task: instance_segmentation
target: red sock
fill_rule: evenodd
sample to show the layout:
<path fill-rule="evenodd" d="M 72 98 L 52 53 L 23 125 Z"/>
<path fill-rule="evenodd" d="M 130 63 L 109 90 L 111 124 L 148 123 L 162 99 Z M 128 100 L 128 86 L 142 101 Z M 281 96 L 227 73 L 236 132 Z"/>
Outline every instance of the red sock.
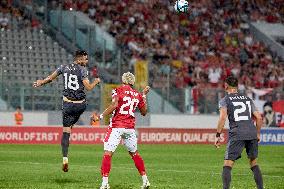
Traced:
<path fill-rule="evenodd" d="M 101 173 L 103 177 L 108 177 L 109 175 L 109 174 L 111 167 L 111 156 L 109 155 L 104 155 L 103 158 L 101 168 Z"/>
<path fill-rule="evenodd" d="M 137 153 L 133 155 L 132 158 L 135 164 L 135 165 L 139 172 L 141 176 L 145 175 L 146 173 L 143 159 L 142 158 L 139 154 L 140 153 Z"/>

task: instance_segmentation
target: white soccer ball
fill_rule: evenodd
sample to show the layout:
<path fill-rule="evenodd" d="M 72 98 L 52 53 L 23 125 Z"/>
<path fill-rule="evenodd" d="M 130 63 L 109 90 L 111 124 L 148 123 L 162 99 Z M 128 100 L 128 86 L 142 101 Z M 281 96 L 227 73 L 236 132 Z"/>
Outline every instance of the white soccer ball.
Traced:
<path fill-rule="evenodd" d="M 183 13 L 187 12 L 189 8 L 189 4 L 188 1 L 184 0 L 177 0 L 175 3 L 175 4 L 174 8 L 176 12 Z"/>

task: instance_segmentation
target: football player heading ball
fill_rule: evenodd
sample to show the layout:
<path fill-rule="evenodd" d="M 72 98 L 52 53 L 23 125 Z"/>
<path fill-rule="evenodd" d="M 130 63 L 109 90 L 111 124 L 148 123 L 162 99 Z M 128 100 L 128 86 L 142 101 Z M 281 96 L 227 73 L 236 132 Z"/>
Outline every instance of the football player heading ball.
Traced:
<path fill-rule="evenodd" d="M 111 118 L 108 130 L 104 140 L 104 154 L 101 167 L 102 181 L 101 189 L 109 189 L 108 178 L 110 172 L 111 166 L 111 162 L 112 156 L 121 140 L 122 138 L 124 144 L 133 160 L 135 165 L 139 172 L 142 178 L 143 183 L 141 188 L 146 189 L 150 187 L 150 184 L 146 175 L 145 167 L 144 162 L 137 149 L 137 137 L 135 131 L 135 117 L 134 113 L 137 107 L 140 111 L 144 117 L 147 113 L 147 108 L 146 95 L 148 94 L 150 87 L 148 86 L 143 90 L 142 94 L 133 89 L 133 86 L 135 82 L 135 77 L 132 73 L 128 72 L 122 75 L 122 85 L 112 91 L 112 102 L 110 106 L 98 117 L 92 118 L 96 120 L 104 118 L 103 117 L 112 113 L 112 118 Z"/>
<path fill-rule="evenodd" d="M 73 63 L 62 65 L 55 71 L 50 75 L 44 79 L 35 81 L 33 85 L 35 88 L 40 87 L 49 83 L 56 79 L 59 75 L 63 76 L 64 85 L 63 92 L 62 115 L 63 123 L 63 132 L 61 140 L 61 143 L 63 159 L 62 169 L 64 172 L 68 172 L 68 156 L 69 140 L 72 128 L 76 123 L 85 110 L 87 105 L 86 102 L 86 98 L 85 89 L 90 91 L 91 90 L 100 83 L 100 79 L 96 78 L 93 82 L 90 82 L 88 78 L 88 72 L 86 66 L 88 63 L 88 56 L 87 52 L 83 51 L 76 51 L 74 61 Z"/>

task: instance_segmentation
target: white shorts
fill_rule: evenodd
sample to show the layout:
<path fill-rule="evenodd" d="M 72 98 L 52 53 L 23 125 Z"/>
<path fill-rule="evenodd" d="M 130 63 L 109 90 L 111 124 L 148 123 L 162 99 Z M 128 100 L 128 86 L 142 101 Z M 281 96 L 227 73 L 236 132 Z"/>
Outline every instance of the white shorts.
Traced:
<path fill-rule="evenodd" d="M 123 143 L 129 152 L 136 152 L 137 150 L 137 137 L 134 129 L 116 128 L 109 128 L 105 137 L 104 142 L 104 150 L 114 152 L 122 139 L 123 139 Z"/>

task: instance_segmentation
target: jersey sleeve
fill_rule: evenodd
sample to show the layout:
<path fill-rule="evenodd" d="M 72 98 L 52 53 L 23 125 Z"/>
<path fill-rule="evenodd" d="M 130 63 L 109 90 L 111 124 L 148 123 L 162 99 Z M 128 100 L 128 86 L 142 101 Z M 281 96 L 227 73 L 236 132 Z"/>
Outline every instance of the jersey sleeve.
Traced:
<path fill-rule="evenodd" d="M 81 69 L 82 79 L 83 80 L 88 79 L 88 70 L 86 68 L 82 68 L 84 69 Z"/>
<path fill-rule="evenodd" d="M 139 99 L 138 108 L 140 109 L 144 107 L 145 105 L 144 99 L 143 98 L 141 94 L 139 94 Z"/>
<path fill-rule="evenodd" d="M 227 108 L 227 104 L 225 98 L 226 97 L 222 98 L 219 102 L 219 109 L 222 108 Z"/>
<path fill-rule="evenodd" d="M 63 67 L 65 66 L 62 65 L 56 69 L 57 74 L 60 75 L 63 73 Z"/>

